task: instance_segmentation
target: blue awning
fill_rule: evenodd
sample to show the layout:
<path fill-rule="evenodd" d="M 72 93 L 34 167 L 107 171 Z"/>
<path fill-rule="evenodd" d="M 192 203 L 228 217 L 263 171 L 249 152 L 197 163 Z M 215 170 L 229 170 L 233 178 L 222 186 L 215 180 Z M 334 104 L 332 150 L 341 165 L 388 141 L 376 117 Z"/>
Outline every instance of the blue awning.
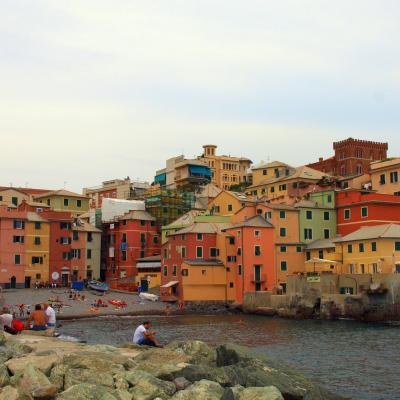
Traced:
<path fill-rule="evenodd" d="M 161 174 L 155 176 L 155 181 L 156 183 L 165 182 L 166 180 L 166 173 Z"/>
<path fill-rule="evenodd" d="M 207 176 L 211 176 L 211 172 L 210 168 L 206 166 L 202 166 L 190 165 L 189 168 L 190 173 L 195 174 Z"/>

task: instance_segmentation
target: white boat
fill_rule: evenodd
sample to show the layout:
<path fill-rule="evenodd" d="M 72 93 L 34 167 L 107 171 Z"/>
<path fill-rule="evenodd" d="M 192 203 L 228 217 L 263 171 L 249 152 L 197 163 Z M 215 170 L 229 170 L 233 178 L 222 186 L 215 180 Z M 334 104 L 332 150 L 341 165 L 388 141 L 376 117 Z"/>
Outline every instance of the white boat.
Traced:
<path fill-rule="evenodd" d="M 139 296 L 140 299 L 144 300 L 153 301 L 153 302 L 158 301 L 158 296 L 153 294 L 147 293 L 140 293 Z"/>

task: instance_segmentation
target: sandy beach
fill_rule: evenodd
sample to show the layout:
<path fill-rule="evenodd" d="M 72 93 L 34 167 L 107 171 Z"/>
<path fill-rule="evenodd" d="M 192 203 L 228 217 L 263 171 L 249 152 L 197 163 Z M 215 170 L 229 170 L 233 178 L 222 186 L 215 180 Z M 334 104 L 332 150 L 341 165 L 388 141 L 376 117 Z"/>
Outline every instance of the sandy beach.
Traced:
<path fill-rule="evenodd" d="M 18 318 L 19 314 L 18 304 L 31 305 L 32 309 L 36 303 L 50 302 L 57 297 L 61 302 L 62 306 L 57 314 L 57 320 L 63 320 L 77 318 L 81 318 L 110 315 L 152 315 L 163 314 L 166 305 L 159 301 L 152 302 L 140 299 L 137 294 L 110 292 L 102 296 L 95 295 L 92 291 L 86 290 L 79 293 L 85 296 L 85 300 L 74 300 L 70 299 L 68 290 L 63 288 L 57 289 L 31 289 L 3 290 L 3 295 L 6 305 L 11 306 L 12 310 L 16 312 Z M 110 304 L 108 300 L 115 300 L 127 303 L 126 307 L 120 308 Z M 95 308 L 91 305 L 100 299 L 108 306 Z"/>

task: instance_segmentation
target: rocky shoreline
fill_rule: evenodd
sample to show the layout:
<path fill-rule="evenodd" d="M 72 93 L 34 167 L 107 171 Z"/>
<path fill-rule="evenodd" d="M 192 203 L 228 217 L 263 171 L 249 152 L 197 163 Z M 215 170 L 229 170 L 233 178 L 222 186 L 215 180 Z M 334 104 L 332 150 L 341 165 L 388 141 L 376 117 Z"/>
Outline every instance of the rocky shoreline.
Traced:
<path fill-rule="evenodd" d="M 213 348 L 200 341 L 174 342 L 162 349 L 141 347 L 129 344 L 120 347 L 64 342 L 57 339 L 25 334 L 14 336 L 0 333 L 0 400 L 31 400 L 35 399 L 48 400 L 243 400 L 339 400 L 345 398 L 331 393 L 308 379 L 298 372 L 273 359 L 256 354 L 250 349 L 232 344 L 226 344 Z"/>

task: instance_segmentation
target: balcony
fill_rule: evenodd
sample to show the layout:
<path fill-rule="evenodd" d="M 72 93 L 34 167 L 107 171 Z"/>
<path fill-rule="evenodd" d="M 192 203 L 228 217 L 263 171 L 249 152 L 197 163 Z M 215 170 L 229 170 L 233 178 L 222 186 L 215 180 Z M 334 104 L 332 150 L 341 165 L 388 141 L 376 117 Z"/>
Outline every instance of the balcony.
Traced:
<path fill-rule="evenodd" d="M 255 284 L 258 283 L 264 283 L 268 280 L 267 279 L 266 275 L 262 275 L 258 278 L 253 278 L 251 281 L 251 283 Z"/>

